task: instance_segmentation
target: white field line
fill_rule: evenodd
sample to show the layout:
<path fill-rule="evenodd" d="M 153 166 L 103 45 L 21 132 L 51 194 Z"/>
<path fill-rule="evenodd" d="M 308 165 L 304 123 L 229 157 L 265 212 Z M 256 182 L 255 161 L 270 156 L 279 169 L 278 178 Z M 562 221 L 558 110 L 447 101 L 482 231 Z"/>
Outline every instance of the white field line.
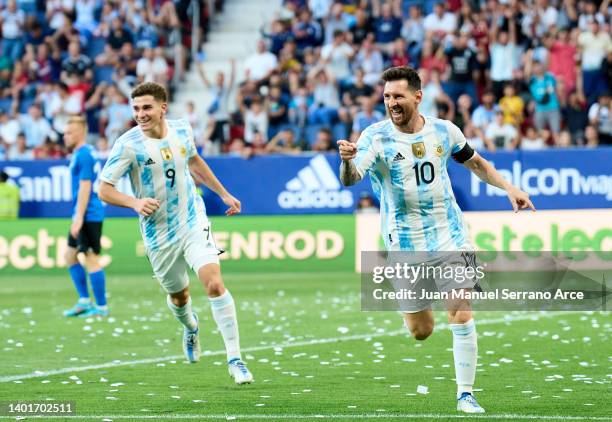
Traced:
<path fill-rule="evenodd" d="M 219 414 L 215 415 L 209 414 L 175 414 L 153 415 L 75 415 L 27 416 L 27 418 L 54 419 L 72 419 L 83 420 L 87 419 L 106 420 L 119 420 L 123 419 L 136 420 L 235 420 L 302 420 L 307 419 L 338 420 L 346 419 L 350 420 L 371 419 L 424 419 L 428 420 L 437 419 L 456 419 L 471 420 L 476 419 L 491 420 L 504 419 L 527 420 L 546 420 L 579 421 L 585 420 L 606 421 L 612 420 L 612 416 L 581 416 L 547 415 L 511 414 L 489 414 L 479 415 L 426 413 L 386 414 L 377 413 L 375 414 L 272 414 Z M 15 419 L 15 416 L 0 416 L 0 419 Z"/>
<path fill-rule="evenodd" d="M 164 362 L 174 360 L 181 360 L 185 357 L 182 355 L 173 355 L 171 356 L 124 361 L 117 360 L 110 362 L 99 364 L 63 368 L 46 371 L 36 371 L 31 373 L 25 374 L 5 376 L 0 377 L 0 383 L 3 383 L 27 379 L 45 377 L 68 373 L 81 372 L 100 369 Z M 288 348 L 301 347 L 373 338 L 403 334 L 407 334 L 406 328 L 382 333 L 360 334 L 295 342 L 251 347 L 242 349 L 242 352 L 253 352 L 273 349 L 278 347 L 283 348 Z M 506 316 L 502 318 L 497 318 L 476 320 L 476 326 L 496 324 L 508 322 L 531 320 L 536 320 L 540 317 L 549 318 L 561 314 L 567 314 L 567 312 L 543 312 L 535 315 L 533 314 L 513 316 Z M 210 356 L 223 355 L 227 352 L 224 350 L 211 351 L 203 352 L 201 356 Z M 444 329 L 448 328 L 448 323 L 441 323 L 437 325 L 437 329 Z"/>

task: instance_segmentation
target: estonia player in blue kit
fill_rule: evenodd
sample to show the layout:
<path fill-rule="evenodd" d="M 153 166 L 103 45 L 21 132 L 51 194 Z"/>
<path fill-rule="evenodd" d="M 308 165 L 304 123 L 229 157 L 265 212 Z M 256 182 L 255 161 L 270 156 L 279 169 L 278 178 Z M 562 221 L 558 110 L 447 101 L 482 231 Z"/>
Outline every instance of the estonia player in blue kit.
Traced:
<path fill-rule="evenodd" d="M 535 209 L 527 194 L 505 181 L 492 165 L 471 148 L 459 128 L 449 121 L 423 116 L 417 110 L 422 98 L 421 82 L 416 70 L 406 67 L 389 68 L 383 73 L 385 106 L 391 118 L 371 125 L 363 131 L 356 145 L 344 140 L 338 141 L 340 155 L 342 159 L 340 174 L 343 185 L 353 185 L 368 173 L 381 204 L 381 230 L 387 250 L 413 252 L 461 251 L 472 254 L 474 250 L 469 239 L 465 222 L 453 194 L 446 166 L 448 158 L 452 158 L 466 167 L 485 182 L 505 190 L 515 212 L 527 208 Z M 451 303 L 447 302 L 449 323 L 453 334 L 453 351 L 457 386 L 457 410 L 467 413 L 485 413 L 472 394 L 476 370 L 477 352 L 477 337 L 469 299 L 458 298 Z M 403 313 L 406 325 L 416 340 L 424 340 L 433 332 L 434 320 L 430 300 L 411 300 Z M 475 284 L 468 285 L 467 291 L 473 288 Z"/>
<path fill-rule="evenodd" d="M 104 207 L 97 194 L 98 176 L 101 165 L 97 159 L 95 149 L 86 143 L 87 129 L 87 124 L 84 118 L 79 116 L 72 116 L 65 127 L 64 139 L 66 146 L 72 150 L 70 168 L 72 179 L 72 193 L 74 208 L 70 230 L 68 236 L 68 244 L 66 259 L 70 274 L 79 296 L 77 304 L 72 308 L 64 312 L 64 316 L 108 316 L 105 286 L 105 274 L 99 262 L 100 244 L 104 214 Z M 78 253 L 83 253 L 85 257 L 85 264 L 90 280 L 93 294 L 96 301 L 95 306 L 91 302 L 87 285 L 87 273 L 77 258 Z"/>
<path fill-rule="evenodd" d="M 183 349 L 189 362 L 197 362 L 200 357 L 199 328 L 197 316 L 192 310 L 187 267 L 191 267 L 205 287 L 210 301 L 213 316 L 225 342 L 229 373 L 237 384 L 251 383 L 254 379 L 241 358 L 236 310 L 233 298 L 222 282 L 218 255 L 222 252 L 216 247 L 202 198 L 198 195 L 194 178 L 218 194 L 229 208 L 225 213 L 231 216 L 240 212 L 241 204 L 222 185 L 196 151 L 192 128 L 186 119 L 170 120 L 165 118 L 167 107 L 167 94 L 164 87 L 155 83 L 143 83 L 135 88 L 131 94 L 133 115 L 137 125 L 116 140 L 101 175 L 100 197 L 107 203 L 134 209 L 139 215 L 141 231 L 146 251 L 155 276 L 167 294 L 167 305 L 184 328 Z M 115 187 L 121 177 L 128 174 L 135 197 L 121 193 Z"/>

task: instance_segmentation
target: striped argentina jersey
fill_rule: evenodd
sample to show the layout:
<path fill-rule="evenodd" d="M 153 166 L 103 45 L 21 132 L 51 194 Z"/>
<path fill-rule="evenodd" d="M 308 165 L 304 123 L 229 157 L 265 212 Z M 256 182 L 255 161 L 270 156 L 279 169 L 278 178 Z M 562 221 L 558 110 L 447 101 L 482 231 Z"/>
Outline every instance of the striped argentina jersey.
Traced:
<path fill-rule="evenodd" d="M 192 129 L 188 121 L 182 119 L 174 120 L 166 120 L 168 132 L 164 139 L 153 139 L 146 137 L 139 127 L 132 128 L 116 140 L 99 179 L 114 185 L 126 174 L 129 174 L 132 189 L 136 198 L 153 198 L 159 200 L 160 208 L 147 217 L 139 215 L 141 231 L 146 249 L 153 250 L 165 248 L 182 238 L 187 231 L 194 228 L 202 230 L 208 222 L 203 201 L 197 191 L 195 183 L 189 172 L 188 160 L 197 154 Z"/>
<path fill-rule="evenodd" d="M 412 134 L 401 133 L 389 119 L 371 125 L 362 132 L 357 144 L 357 154 L 354 160 L 357 170 L 362 177 L 368 172 L 373 189 L 381 204 L 381 230 L 387 251 L 443 251 L 472 250 L 465 221 L 453 193 L 447 169 L 448 159 L 464 147 L 467 141 L 459 128 L 449 121 L 425 116 L 425 124 L 420 132 Z"/>

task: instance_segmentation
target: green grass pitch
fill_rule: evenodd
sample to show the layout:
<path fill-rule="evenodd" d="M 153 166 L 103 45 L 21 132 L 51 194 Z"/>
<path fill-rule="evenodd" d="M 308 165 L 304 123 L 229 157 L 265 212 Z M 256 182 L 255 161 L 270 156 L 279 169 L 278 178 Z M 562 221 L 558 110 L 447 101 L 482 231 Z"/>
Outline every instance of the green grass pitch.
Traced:
<path fill-rule="evenodd" d="M 217 331 L 201 286 L 192 279 L 192 296 L 201 321 L 201 342 L 206 353 L 198 364 L 186 364 L 181 357 L 181 329 L 168 310 L 161 289 L 149 275 L 127 276 L 108 272 L 110 319 L 65 319 L 60 314 L 76 300 L 72 285 L 67 276 L 1 278 L 0 283 L 0 402 L 17 401 L 75 401 L 77 416 L 51 420 L 175 420 L 410 420 L 457 420 L 451 334 L 444 313 L 437 314 L 437 329 L 426 342 L 418 342 L 409 337 L 397 312 L 360 312 L 359 275 L 348 273 L 299 273 L 225 274 L 225 280 L 237 303 L 243 356 L 255 377 L 255 384 L 237 387 L 228 376 L 221 336 Z M 593 418 L 612 421 L 612 321 L 608 312 L 563 313 L 483 312 L 476 315 L 479 344 L 479 366 L 476 379 L 477 397 L 487 413 L 482 419 L 509 420 L 582 420 Z M 418 385 L 428 387 L 428 394 L 417 394 Z"/>

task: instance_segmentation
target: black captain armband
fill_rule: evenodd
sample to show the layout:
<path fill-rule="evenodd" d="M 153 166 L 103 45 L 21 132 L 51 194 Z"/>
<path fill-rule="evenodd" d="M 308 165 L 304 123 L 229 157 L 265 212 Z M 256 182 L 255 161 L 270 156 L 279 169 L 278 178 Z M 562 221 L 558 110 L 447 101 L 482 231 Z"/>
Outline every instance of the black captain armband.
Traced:
<path fill-rule="evenodd" d="M 467 161 L 473 157 L 475 152 L 473 148 L 466 142 L 463 148 L 459 151 L 455 153 L 451 154 L 452 158 L 457 162 L 461 164 Z"/>

